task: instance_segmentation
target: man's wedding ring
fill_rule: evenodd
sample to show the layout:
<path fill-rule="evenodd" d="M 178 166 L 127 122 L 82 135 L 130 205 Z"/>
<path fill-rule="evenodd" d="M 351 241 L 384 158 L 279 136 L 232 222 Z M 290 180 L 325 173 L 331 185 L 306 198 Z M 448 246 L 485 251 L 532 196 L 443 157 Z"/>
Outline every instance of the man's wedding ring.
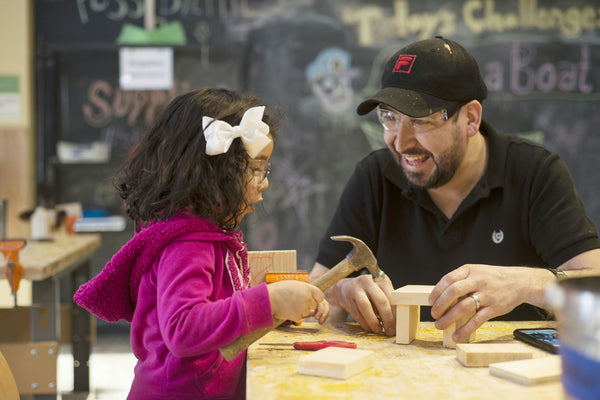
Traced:
<path fill-rule="evenodd" d="M 480 308 L 480 301 L 477 295 L 474 294 L 470 296 L 475 302 L 476 308 L 476 312 L 478 312 Z"/>

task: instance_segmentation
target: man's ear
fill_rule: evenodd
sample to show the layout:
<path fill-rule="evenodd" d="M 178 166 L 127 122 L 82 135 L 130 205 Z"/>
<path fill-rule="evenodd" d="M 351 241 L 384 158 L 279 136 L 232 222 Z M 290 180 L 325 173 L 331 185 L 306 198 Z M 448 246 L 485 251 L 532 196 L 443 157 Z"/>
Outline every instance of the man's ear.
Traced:
<path fill-rule="evenodd" d="M 481 123 L 482 115 L 482 106 L 480 102 L 476 100 L 473 100 L 463 106 L 463 109 L 467 118 L 467 136 L 474 136 L 478 132 Z"/>

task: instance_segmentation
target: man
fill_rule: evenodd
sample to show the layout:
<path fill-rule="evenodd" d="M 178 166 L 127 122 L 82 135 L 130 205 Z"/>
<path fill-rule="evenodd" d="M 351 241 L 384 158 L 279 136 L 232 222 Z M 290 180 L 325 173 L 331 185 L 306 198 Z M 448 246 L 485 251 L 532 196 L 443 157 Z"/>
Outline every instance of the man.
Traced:
<path fill-rule="evenodd" d="M 582 269 L 600 267 L 600 245 L 597 229 L 587 215 L 566 166 L 555 153 L 537 144 L 499 133 L 482 119 L 482 101 L 487 97 L 487 90 L 473 56 L 454 41 L 437 37 L 411 44 L 395 53 L 386 64 L 382 76 L 382 89 L 357 107 L 359 116 L 375 110 L 384 129 L 384 139 L 388 148 L 375 151 L 359 162 L 345 189 L 329 227 L 321 242 L 311 280 L 324 273 L 342 259 L 350 249 L 347 244 L 330 240 L 330 236 L 340 234 L 356 236 L 368 245 L 391 280 L 376 282 L 368 275 L 343 279 L 325 293 L 331 305 L 330 315 L 345 318 L 347 311 L 366 330 L 395 335 L 395 318 L 389 302 L 391 290 L 409 284 L 435 284 L 430 296 L 431 314 L 438 329 L 443 329 L 470 312 L 477 311 L 469 321 L 455 332 L 453 340 L 462 341 L 489 319 L 501 316 L 509 320 L 545 318 L 545 287 L 559 275 L 578 275 Z"/>

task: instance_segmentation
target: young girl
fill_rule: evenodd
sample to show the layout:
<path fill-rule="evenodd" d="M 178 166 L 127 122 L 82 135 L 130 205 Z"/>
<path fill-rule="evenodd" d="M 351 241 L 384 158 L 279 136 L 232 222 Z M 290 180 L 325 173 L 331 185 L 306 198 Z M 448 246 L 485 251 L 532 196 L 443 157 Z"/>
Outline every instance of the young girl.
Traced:
<path fill-rule="evenodd" d="M 256 98 L 223 89 L 203 88 L 178 96 L 163 111 L 122 168 L 115 182 L 127 214 L 141 229 L 118 251 L 99 275 L 79 288 L 74 298 L 77 303 L 102 319 L 109 321 L 124 319 L 131 322 L 131 346 L 138 361 L 128 399 L 182 399 L 245 398 L 245 351 L 228 363 L 218 349 L 240 336 L 273 325 L 273 318 L 296 321 L 312 315 L 322 324 L 327 317 L 329 307 L 321 290 L 303 281 L 284 281 L 248 288 L 249 272 L 247 250 L 238 226 L 245 215 L 254 211 L 268 185 L 269 162 L 276 134 L 271 120 Z"/>

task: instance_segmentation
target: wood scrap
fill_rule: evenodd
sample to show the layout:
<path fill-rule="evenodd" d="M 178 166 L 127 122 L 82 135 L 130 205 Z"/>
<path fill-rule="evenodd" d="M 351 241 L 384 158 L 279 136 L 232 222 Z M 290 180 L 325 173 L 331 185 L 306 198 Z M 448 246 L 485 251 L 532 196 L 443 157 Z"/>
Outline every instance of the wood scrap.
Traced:
<path fill-rule="evenodd" d="M 460 343 L 456 345 L 456 357 L 465 367 L 486 367 L 493 363 L 530 359 L 533 357 L 533 351 L 526 346 L 518 343 Z"/>
<path fill-rule="evenodd" d="M 559 355 L 554 355 L 545 357 L 514 361 L 495 363 L 489 365 L 490 374 L 494 376 L 506 379 L 524 385 L 531 385 L 556 381 L 559 379 L 562 373 L 561 359 Z"/>
<path fill-rule="evenodd" d="M 347 379 L 373 366 L 374 364 L 375 355 L 373 351 L 334 347 L 326 347 L 328 348 L 316 351 L 299 359 L 298 370 L 300 374 L 328 377 L 339 379 Z"/>

